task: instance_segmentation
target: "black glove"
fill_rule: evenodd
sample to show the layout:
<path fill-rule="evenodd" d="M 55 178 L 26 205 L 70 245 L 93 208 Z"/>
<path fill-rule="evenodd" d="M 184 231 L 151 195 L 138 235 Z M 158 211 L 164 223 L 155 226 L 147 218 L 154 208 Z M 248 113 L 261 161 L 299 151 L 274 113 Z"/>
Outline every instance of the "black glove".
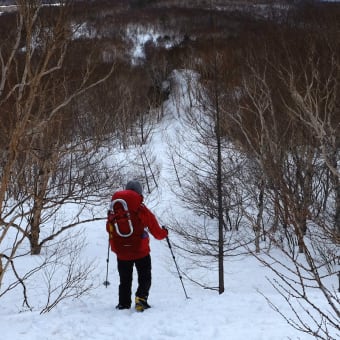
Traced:
<path fill-rule="evenodd" d="M 162 226 L 162 229 L 166 230 L 167 231 L 169 230 L 165 227 L 167 226 Z"/>

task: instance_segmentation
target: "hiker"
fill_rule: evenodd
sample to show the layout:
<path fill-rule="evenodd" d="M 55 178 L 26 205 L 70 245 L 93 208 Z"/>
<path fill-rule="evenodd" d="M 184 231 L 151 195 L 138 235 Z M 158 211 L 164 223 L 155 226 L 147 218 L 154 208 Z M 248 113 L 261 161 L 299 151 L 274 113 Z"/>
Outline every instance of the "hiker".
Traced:
<path fill-rule="evenodd" d="M 139 312 L 151 307 L 147 301 L 151 284 L 151 262 L 148 230 L 156 239 L 161 240 L 167 237 L 168 233 L 166 228 L 161 228 L 152 212 L 143 204 L 142 186 L 138 180 L 132 180 L 127 183 L 125 190 L 118 191 L 113 195 L 106 225 L 106 228 L 109 233 L 109 238 L 111 250 L 116 253 L 117 259 L 118 270 L 120 278 L 119 291 L 119 302 L 116 308 L 120 310 L 131 308 L 131 291 L 133 275 L 133 267 L 136 266 L 138 281 L 138 285 L 135 296 L 135 309 Z"/>

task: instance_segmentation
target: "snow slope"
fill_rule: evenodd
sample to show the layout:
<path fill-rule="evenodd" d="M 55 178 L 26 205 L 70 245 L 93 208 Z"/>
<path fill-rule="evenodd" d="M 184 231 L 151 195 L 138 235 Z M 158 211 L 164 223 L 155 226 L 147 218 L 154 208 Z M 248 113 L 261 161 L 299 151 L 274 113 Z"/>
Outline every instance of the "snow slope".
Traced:
<path fill-rule="evenodd" d="M 152 308 L 142 313 L 137 313 L 133 309 L 120 311 L 114 309 L 117 299 L 117 289 L 118 278 L 115 268 L 114 255 L 110 259 L 109 280 L 112 284 L 106 288 L 101 282 L 105 279 L 106 261 L 105 251 L 107 240 L 103 226 L 94 224 L 87 228 L 90 243 L 89 250 L 97 259 L 97 288 L 88 297 L 62 304 L 47 314 L 41 315 L 37 312 L 18 313 L 13 306 L 2 306 L 0 314 L 1 339 L 42 340 L 57 339 L 64 340 L 87 339 L 99 340 L 114 339 L 121 340 L 138 339 L 142 340 L 183 339 L 223 339 L 242 340 L 247 339 L 256 340 L 311 339 L 306 335 L 301 335 L 288 326 L 285 321 L 268 306 L 256 289 L 261 290 L 283 309 L 287 308 L 265 281 L 266 270 L 260 267 L 253 258 L 246 258 L 233 262 L 226 261 L 226 292 L 220 295 L 213 291 L 203 289 L 184 281 L 186 290 L 190 298 L 186 299 L 179 279 L 176 273 L 168 247 L 165 241 L 152 240 L 153 282 L 149 299 Z"/>
<path fill-rule="evenodd" d="M 142 313 L 137 313 L 133 309 L 120 311 L 114 309 L 117 302 L 118 278 L 114 253 L 110 255 L 109 270 L 109 280 L 111 284 L 106 288 L 103 284 L 106 272 L 107 236 L 104 222 L 98 222 L 84 227 L 88 243 L 85 257 L 96 262 L 93 280 L 96 288 L 88 295 L 76 300 L 67 300 L 48 313 L 40 316 L 39 311 L 21 311 L 21 300 L 11 293 L 1 300 L 0 319 L 1 338 L 9 340 L 76 340 L 80 339 L 93 340 L 193 340 L 207 339 L 222 340 L 270 340 L 299 339 L 304 340 L 313 339 L 308 335 L 300 333 L 292 328 L 275 312 L 269 306 L 259 291 L 279 307 L 284 315 L 293 316 L 283 300 L 267 281 L 266 277 L 271 277 L 272 273 L 258 263 L 254 258 L 245 256 L 241 257 L 225 258 L 225 293 L 220 295 L 215 291 L 204 289 L 185 279 L 184 283 L 189 299 L 185 295 L 166 241 L 151 240 L 153 271 L 153 282 L 149 299 L 152 308 Z M 166 164 L 167 133 L 171 135 L 179 127 L 175 112 L 174 103 L 170 99 L 166 104 L 164 120 L 156 127 L 151 143 L 152 150 L 158 156 L 157 161 L 160 167 L 159 190 L 151 195 L 146 195 L 146 203 L 150 205 L 163 224 L 169 223 L 166 211 L 174 202 L 170 187 L 168 168 Z M 218 283 L 217 273 L 202 270 L 201 276 L 210 275 L 211 281 Z M 135 276 L 133 292 L 136 288 L 136 272 Z M 176 236 L 170 234 L 170 240 Z"/>

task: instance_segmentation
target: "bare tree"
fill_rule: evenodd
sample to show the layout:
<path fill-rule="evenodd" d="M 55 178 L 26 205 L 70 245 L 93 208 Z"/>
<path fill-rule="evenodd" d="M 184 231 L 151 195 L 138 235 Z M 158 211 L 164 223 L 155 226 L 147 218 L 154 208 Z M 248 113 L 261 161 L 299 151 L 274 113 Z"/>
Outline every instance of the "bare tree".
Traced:
<path fill-rule="evenodd" d="M 201 68 L 201 77 L 195 71 L 176 72 L 173 77 L 172 89 L 179 103 L 177 105 L 183 113 L 177 120 L 185 127 L 180 130 L 177 137 L 171 139 L 172 161 L 177 178 L 180 182 L 180 187 L 175 192 L 185 206 L 191 210 L 187 221 L 177 221 L 173 227 L 180 237 L 180 241 L 176 246 L 181 249 L 181 253 L 195 263 L 195 266 L 204 266 L 205 261 L 217 261 L 219 281 L 217 289 L 221 295 L 224 290 L 224 258 L 240 245 L 231 241 L 232 231 L 237 231 L 241 223 L 242 214 L 238 207 L 242 200 L 240 187 L 236 183 L 241 175 L 245 158 L 240 157 L 224 135 L 224 129 L 225 122 L 222 112 L 216 113 L 221 103 L 226 101 L 222 87 L 221 77 L 217 75 L 217 66 L 219 75 L 223 74 L 220 68 L 225 60 L 222 55 L 217 55 L 209 65 L 205 63 Z M 199 283 L 211 288 L 210 283 Z"/>
<path fill-rule="evenodd" d="M 40 256 L 33 261 L 26 261 L 26 267 L 24 272 L 15 266 L 16 257 L 11 259 L 11 266 L 13 278 L 7 281 L 0 293 L 0 298 L 11 291 L 21 287 L 22 291 L 22 308 L 32 310 L 39 309 L 41 314 L 48 312 L 65 299 L 72 298 L 78 298 L 83 295 L 88 293 L 91 289 L 95 288 L 94 279 L 92 275 L 94 268 L 94 264 L 83 260 L 82 253 L 86 248 L 84 233 L 80 230 L 77 234 L 73 233 L 64 233 L 62 238 L 46 247 Z"/>
<path fill-rule="evenodd" d="M 91 275 L 95 267 L 93 263 L 87 263 L 82 260 L 82 252 L 85 247 L 84 239 L 70 235 L 65 237 L 65 242 L 60 242 L 56 243 L 53 250 L 49 249 L 48 255 L 49 257 L 49 265 L 44 267 L 40 274 L 43 274 L 45 285 L 47 290 L 46 294 L 42 294 L 46 299 L 40 313 L 45 313 L 50 311 L 58 304 L 62 301 L 69 298 L 77 298 L 88 293 L 92 289 L 95 287 L 93 278 Z"/>
<path fill-rule="evenodd" d="M 76 70 L 72 61 L 72 44 L 76 44 L 71 18 L 72 11 L 71 2 L 65 0 L 57 7 L 44 7 L 40 1 L 18 1 L 18 11 L 11 16 L 12 21 L 8 29 L 8 37 L 2 37 L 0 53 L 1 71 L 0 92 L 1 114 L 1 137 L 0 218 L 0 249 L 2 268 L 0 275 L 0 282 L 3 282 L 4 276 L 9 266 L 15 272 L 15 258 L 27 254 L 25 243 L 29 239 L 32 254 L 40 254 L 42 246 L 47 246 L 50 241 L 58 238 L 60 234 L 76 225 L 106 217 L 98 217 L 95 208 L 103 198 L 107 197 L 109 188 L 117 181 L 117 173 L 107 161 L 108 154 L 102 153 L 97 140 L 91 135 L 83 133 L 83 120 L 72 114 L 71 104 L 83 94 L 109 78 L 114 70 L 113 65 L 101 62 L 101 53 L 95 48 L 76 63 Z M 56 220 L 65 204 L 72 204 L 77 208 L 74 216 L 68 222 Z M 17 279 L 20 283 L 26 275 L 20 274 Z"/>
<path fill-rule="evenodd" d="M 333 51 L 338 50 L 327 40 L 321 41 L 308 31 L 288 30 L 290 34 L 295 31 L 294 41 L 289 39 L 290 35 L 281 35 L 282 39 L 272 40 L 268 39 L 266 49 L 255 49 L 248 57 L 240 94 L 235 98 L 240 108 L 238 112 L 230 117 L 241 132 L 238 136 L 244 151 L 254 158 L 265 175 L 266 185 L 267 209 L 274 209 L 273 225 L 279 223 L 278 227 L 267 231 L 267 236 L 276 247 L 281 250 L 280 256 L 253 254 L 277 275 L 277 279 L 272 280 L 272 284 L 287 302 L 294 313 L 295 318 L 284 317 L 295 328 L 321 339 L 335 339 L 339 331 L 339 300 L 334 283 L 337 273 L 336 264 L 339 257 L 336 221 L 338 201 L 337 190 L 337 183 L 334 179 L 340 177 L 330 155 L 338 157 L 338 100 L 339 92 L 336 79 L 339 71 L 335 66 L 339 63 Z M 329 308 L 324 310 L 314 301 L 313 291 L 317 291 L 319 298 L 323 298 Z M 322 43 L 323 59 L 316 53 L 316 46 L 320 47 Z M 305 48 L 297 50 L 295 45 L 296 41 Z M 273 306 L 275 310 L 282 314 L 277 307 Z"/>

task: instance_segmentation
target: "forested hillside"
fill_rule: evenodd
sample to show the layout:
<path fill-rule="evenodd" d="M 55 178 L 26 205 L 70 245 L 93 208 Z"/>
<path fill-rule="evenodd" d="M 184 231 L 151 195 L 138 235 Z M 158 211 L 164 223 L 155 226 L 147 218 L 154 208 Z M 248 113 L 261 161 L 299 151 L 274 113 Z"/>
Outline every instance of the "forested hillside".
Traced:
<path fill-rule="evenodd" d="M 309 324 L 301 319 L 297 328 L 305 332 L 322 339 L 334 339 L 331 334 L 339 333 L 339 293 L 333 286 L 339 276 L 340 204 L 340 4 L 336 2 L 302 1 L 181 1 L 172 0 L 62 1 L 55 5 L 43 2 L 18 0 L 15 9 L 1 9 L 0 23 L 0 299 L 17 288 L 24 305 L 31 309 L 26 283 L 37 272 L 57 263 L 58 251 L 71 243 L 73 254 L 81 250 L 81 242 L 76 242 L 78 226 L 107 218 L 100 211 L 114 190 L 120 188 L 132 174 L 140 177 L 149 194 L 158 190 L 157 155 L 147 147 L 156 124 L 168 118 L 165 103 L 171 99 L 177 111 L 172 113 L 187 130 L 169 141 L 171 170 L 175 177 L 172 187 L 184 208 L 190 211 L 187 223 L 171 218 L 170 228 L 176 237 L 175 245 L 182 257 L 192 264 L 186 276 L 204 287 L 224 293 L 225 258 L 242 253 L 252 255 L 275 272 L 278 279 L 272 283 L 297 315 L 315 315 Z M 71 277 L 77 275 L 73 288 L 79 296 L 87 291 L 86 280 L 89 267 L 83 269 L 82 276 L 71 271 L 74 262 L 67 262 Z M 211 283 L 195 277 L 195 269 L 209 263 L 218 274 L 218 282 Z M 45 255 L 45 259 L 26 271 L 20 267 L 20 259 Z M 321 309 L 308 293 L 309 288 L 319 291 L 329 310 Z M 68 295 L 64 290 L 55 301 L 48 296 L 43 312 L 50 310 Z M 137 151 L 129 160 L 123 153 L 132 149 Z M 65 218 L 65 210 L 72 205 L 72 216 Z M 184 112 L 180 108 L 184 96 L 188 104 Z M 302 301 L 298 308 L 290 300 Z"/>

